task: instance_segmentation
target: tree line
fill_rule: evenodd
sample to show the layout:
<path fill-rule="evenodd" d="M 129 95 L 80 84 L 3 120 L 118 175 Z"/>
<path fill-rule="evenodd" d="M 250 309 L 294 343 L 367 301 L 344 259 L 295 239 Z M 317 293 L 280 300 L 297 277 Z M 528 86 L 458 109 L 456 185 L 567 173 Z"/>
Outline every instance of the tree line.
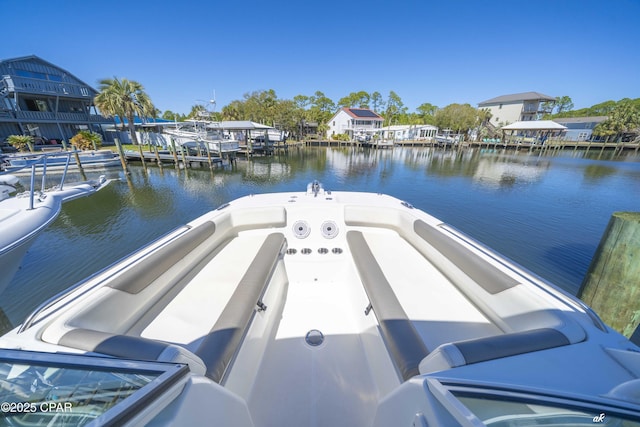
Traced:
<path fill-rule="evenodd" d="M 615 139 L 621 138 L 623 134 L 633 132 L 640 133 L 640 98 L 633 99 L 627 98 L 617 101 L 610 100 L 585 108 L 573 110 L 573 104 L 570 97 L 565 96 L 556 103 L 556 110 L 555 114 L 549 114 L 543 118 L 548 119 L 605 116 L 608 118 L 596 126 L 593 131 L 594 135 L 607 137 Z"/>
<path fill-rule="evenodd" d="M 335 102 L 319 90 L 311 95 L 296 95 L 291 100 L 278 98 L 274 89 L 246 92 L 241 100 L 234 100 L 217 112 L 209 112 L 211 120 L 249 120 L 273 126 L 296 134 L 304 123 L 313 123 L 317 125 L 319 133 L 324 134 L 328 128 L 328 122 L 338 109 L 344 107 L 370 109 L 384 118 L 384 125 L 411 125 L 428 124 L 462 133 L 482 123 L 487 117 L 486 112 L 477 109 L 468 104 L 452 104 L 444 108 L 440 108 L 430 103 L 424 103 L 417 107 L 416 112 L 410 112 L 398 94 L 391 90 L 385 98 L 380 92 L 369 93 L 364 91 L 353 92 Z M 196 104 L 188 114 L 181 114 L 168 110 L 162 114 L 162 118 L 169 120 L 180 120 L 195 119 L 207 114 L 207 104 Z"/>
<path fill-rule="evenodd" d="M 324 134 L 328 129 L 328 122 L 339 108 L 346 107 L 371 109 L 384 118 L 384 125 L 410 125 L 429 124 L 461 134 L 480 127 L 492 118 L 487 110 L 474 108 L 469 104 L 451 104 L 441 108 L 429 103 L 420 104 L 414 112 L 409 112 L 399 95 L 391 90 L 386 97 L 377 91 L 370 93 L 364 91 L 352 92 L 335 102 L 319 90 L 312 95 L 297 95 L 290 99 L 279 99 L 274 89 L 246 92 L 242 99 L 233 101 L 216 112 L 212 108 L 215 104 L 195 104 L 187 115 L 167 110 L 160 117 L 169 120 L 183 121 L 187 119 L 234 120 L 248 120 L 269 125 L 296 135 L 303 124 L 316 124 L 319 133 Z M 608 120 L 599 124 L 593 132 L 597 135 L 613 135 L 637 130 L 640 126 L 640 99 L 625 99 L 618 101 L 607 101 L 588 108 L 573 110 L 573 102 L 569 96 L 562 96 L 543 107 L 552 113 L 544 117 L 548 119 L 566 117 L 608 116 Z M 160 114 L 140 83 L 124 79 L 102 79 L 99 83 L 99 93 L 93 101 L 104 115 L 126 117 L 131 131 L 134 117 L 156 117 Z M 135 133 L 131 132 L 135 141 Z"/>

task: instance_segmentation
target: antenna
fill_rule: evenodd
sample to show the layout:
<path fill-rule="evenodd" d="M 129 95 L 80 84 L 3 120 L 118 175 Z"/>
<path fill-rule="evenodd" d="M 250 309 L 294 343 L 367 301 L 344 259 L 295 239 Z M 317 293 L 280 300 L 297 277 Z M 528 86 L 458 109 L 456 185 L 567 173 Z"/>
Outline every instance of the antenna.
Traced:
<path fill-rule="evenodd" d="M 216 106 L 216 93 L 214 89 L 213 94 L 213 98 L 209 99 L 208 101 L 200 99 L 195 101 L 201 102 L 205 110 L 200 113 L 201 116 L 210 116 L 215 112 Z"/>

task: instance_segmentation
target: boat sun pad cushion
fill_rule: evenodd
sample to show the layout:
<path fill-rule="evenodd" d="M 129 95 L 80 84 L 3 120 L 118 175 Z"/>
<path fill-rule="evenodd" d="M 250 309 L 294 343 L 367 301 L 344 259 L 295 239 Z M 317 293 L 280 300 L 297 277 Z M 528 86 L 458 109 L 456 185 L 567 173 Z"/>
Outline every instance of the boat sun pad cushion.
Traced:
<path fill-rule="evenodd" d="M 409 319 L 377 262 L 362 233 L 358 231 L 348 231 L 347 236 L 347 241 L 363 285 L 379 324 L 381 332 L 394 362 L 403 379 L 406 380 L 418 374 L 418 364 L 429 353 L 413 324 Z"/>
<path fill-rule="evenodd" d="M 159 341 L 134 336 L 120 335 L 85 329 L 73 329 L 61 337 L 59 344 L 65 346 L 112 356 L 136 360 L 159 361 L 187 364 L 192 372 L 199 375 L 204 375 L 206 368 L 201 359 L 183 347 Z"/>
<path fill-rule="evenodd" d="M 282 233 L 271 233 L 261 246 L 253 260 L 209 334 L 205 336 L 195 353 L 203 359 L 207 367 L 206 376 L 219 383 L 222 379 L 226 370 L 238 347 L 251 321 L 256 306 L 263 294 L 286 244 L 286 239 Z"/>
<path fill-rule="evenodd" d="M 496 294 L 519 284 L 516 280 L 503 273 L 475 255 L 469 250 L 431 226 L 420 220 L 414 222 L 414 232 L 441 253 L 444 256 L 450 260 L 461 270 L 470 277 L 487 292 L 491 294 Z"/>
<path fill-rule="evenodd" d="M 109 286 L 115 289 L 121 290 L 133 294 L 137 294 L 165 272 L 170 267 L 183 258 L 194 249 L 215 233 L 216 227 L 213 222 L 208 221 L 190 230 L 185 234 L 179 237 L 174 241 L 159 249 L 149 256 L 144 258 L 136 265 L 113 279 Z"/>
<path fill-rule="evenodd" d="M 441 345 L 428 356 L 420 362 L 419 368 L 420 374 L 425 374 L 471 364 L 562 346 L 571 344 L 569 340 L 561 331 L 550 328 L 542 328 L 519 332 L 449 343 Z"/>

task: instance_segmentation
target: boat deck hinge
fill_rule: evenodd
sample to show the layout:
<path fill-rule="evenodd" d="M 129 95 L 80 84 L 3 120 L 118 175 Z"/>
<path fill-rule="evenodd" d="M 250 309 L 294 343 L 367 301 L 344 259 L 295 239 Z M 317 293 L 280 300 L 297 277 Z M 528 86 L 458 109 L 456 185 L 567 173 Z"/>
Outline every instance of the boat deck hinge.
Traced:
<path fill-rule="evenodd" d="M 266 311 L 267 307 L 262 301 L 259 301 L 257 302 L 258 312 L 265 311 Z"/>
<path fill-rule="evenodd" d="M 371 303 L 365 308 L 364 313 L 366 315 L 368 315 L 373 308 Z"/>

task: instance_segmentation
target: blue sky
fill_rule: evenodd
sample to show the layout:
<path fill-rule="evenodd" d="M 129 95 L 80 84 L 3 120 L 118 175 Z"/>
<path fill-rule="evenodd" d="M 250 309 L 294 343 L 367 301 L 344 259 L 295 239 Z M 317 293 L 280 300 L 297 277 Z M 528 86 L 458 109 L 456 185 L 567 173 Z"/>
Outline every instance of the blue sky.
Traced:
<path fill-rule="evenodd" d="M 0 46 L 0 59 L 34 54 L 63 68 L 95 88 L 99 79 L 117 76 L 141 82 L 158 108 L 187 114 L 192 106 L 216 93 L 218 109 L 252 91 L 274 89 L 280 99 L 291 99 L 296 95 L 313 95 L 318 89 L 335 102 L 354 91 L 379 92 L 386 98 L 391 89 L 398 94 L 409 111 L 426 102 L 442 107 L 452 103 L 477 103 L 500 95 L 532 91 L 552 96 L 570 95 L 577 109 L 605 101 L 640 97 L 640 0 L 538 0 L 531 2 L 512 0 L 443 0 L 263 1 L 211 0 L 181 1 L 113 0 L 102 2 L 82 0 L 0 0 L 3 17 L 3 42 Z"/>

